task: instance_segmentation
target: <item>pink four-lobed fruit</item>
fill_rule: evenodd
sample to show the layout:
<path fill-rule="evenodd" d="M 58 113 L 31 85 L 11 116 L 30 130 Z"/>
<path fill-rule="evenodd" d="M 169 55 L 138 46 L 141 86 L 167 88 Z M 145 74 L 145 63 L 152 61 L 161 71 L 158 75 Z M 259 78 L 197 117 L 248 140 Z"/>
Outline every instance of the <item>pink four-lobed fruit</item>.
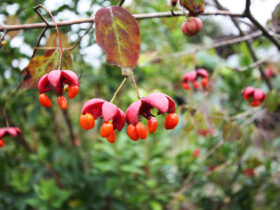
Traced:
<path fill-rule="evenodd" d="M 194 17 L 190 17 L 189 19 L 182 23 L 181 28 L 181 30 L 185 35 L 190 36 L 196 35 L 196 34 L 200 32 L 203 26 L 203 24 L 200 18 Z"/>
<path fill-rule="evenodd" d="M 48 96 L 47 97 L 46 92 L 53 90 L 58 94 L 59 98 L 58 97 L 58 102 L 59 106 L 63 109 L 66 109 L 68 104 L 66 99 L 63 95 L 66 85 L 69 85 L 66 87 L 70 86 L 67 88 L 68 92 L 68 97 L 70 98 L 74 98 L 77 94 L 79 90 L 79 82 L 76 73 L 70 70 L 54 70 L 50 72 L 49 73 L 42 76 L 38 83 L 38 87 L 40 95 L 39 96 L 39 101 L 43 107 L 51 107 L 52 103 Z"/>
<path fill-rule="evenodd" d="M 250 100 L 251 102 L 250 101 L 251 106 L 255 107 L 260 105 L 265 99 L 266 98 L 266 94 L 261 89 L 257 89 L 250 86 L 246 87 L 243 91 L 243 98 L 246 100 Z"/>

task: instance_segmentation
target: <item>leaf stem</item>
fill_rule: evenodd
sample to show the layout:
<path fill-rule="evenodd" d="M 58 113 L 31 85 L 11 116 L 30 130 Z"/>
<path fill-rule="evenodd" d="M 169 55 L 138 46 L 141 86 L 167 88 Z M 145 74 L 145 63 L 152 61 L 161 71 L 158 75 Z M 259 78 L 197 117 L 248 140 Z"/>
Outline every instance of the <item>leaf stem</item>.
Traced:
<path fill-rule="evenodd" d="M 134 75 L 133 71 L 131 71 L 131 76 L 134 84 L 135 90 L 136 88 L 137 96 L 140 100 L 141 98 L 138 88 Z"/>
<path fill-rule="evenodd" d="M 49 14 L 52 19 L 55 26 L 59 42 L 60 50 L 59 59 L 58 70 L 61 70 L 62 55 L 63 51 L 61 40 L 58 28 L 58 26 L 50 10 L 49 10 L 45 7 L 43 5 L 39 4 L 38 6 L 34 7 L 34 9 L 36 12 L 38 8 L 42 8 L 43 9 Z M 48 25 L 48 22 L 47 24 L 45 20 L 44 22 Z M 39 14 L 38 11 L 37 13 Z"/>
<path fill-rule="evenodd" d="M 127 80 L 127 77 L 125 77 L 115 92 L 111 100 L 110 101 L 112 104 L 113 102 L 116 97 L 116 96 L 121 89 L 124 85 Z"/>

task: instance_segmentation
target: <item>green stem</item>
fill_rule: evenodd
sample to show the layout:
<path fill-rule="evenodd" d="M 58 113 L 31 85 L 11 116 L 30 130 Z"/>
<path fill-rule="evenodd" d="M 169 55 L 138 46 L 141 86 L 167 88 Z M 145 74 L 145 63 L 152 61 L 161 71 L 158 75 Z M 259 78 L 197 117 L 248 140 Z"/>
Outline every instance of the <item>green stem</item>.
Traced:
<path fill-rule="evenodd" d="M 137 96 L 140 100 L 141 98 L 138 88 L 134 75 L 133 71 L 131 71 L 131 76 L 135 87 L 137 94 Z"/>
<path fill-rule="evenodd" d="M 122 82 L 119 86 L 117 90 L 115 92 L 111 100 L 110 101 L 112 104 L 113 102 L 116 97 L 116 96 L 121 89 L 125 83 L 127 79 L 127 77 L 125 77 Z"/>

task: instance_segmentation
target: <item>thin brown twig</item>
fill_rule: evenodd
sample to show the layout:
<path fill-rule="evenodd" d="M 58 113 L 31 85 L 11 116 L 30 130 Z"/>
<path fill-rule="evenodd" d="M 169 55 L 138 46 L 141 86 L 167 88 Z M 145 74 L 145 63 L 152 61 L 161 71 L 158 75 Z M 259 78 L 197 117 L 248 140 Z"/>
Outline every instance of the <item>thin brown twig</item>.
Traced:
<path fill-rule="evenodd" d="M 36 154 L 38 152 L 34 149 L 32 149 L 32 148 L 28 142 L 25 138 L 23 134 L 24 133 L 21 133 L 18 139 L 19 139 L 20 142 L 26 150 L 27 151 L 30 153 Z"/>
<path fill-rule="evenodd" d="M 57 24 L 50 10 L 49 10 L 45 7 L 42 5 L 40 4 L 35 7 L 34 8 L 35 12 L 36 11 L 40 8 L 44 9 L 49 15 L 52 19 L 55 27 L 56 29 L 57 34 L 59 42 L 60 49 L 59 54 L 59 59 L 58 68 L 56 69 L 60 70 L 61 69 L 61 65 L 63 52 L 62 44 L 59 31 Z M 48 28 L 51 25 L 47 22 L 45 22 L 46 20 L 44 21 Z M 38 12 L 36 13 L 40 14 L 40 17 L 43 18 L 43 16 Z"/>
<path fill-rule="evenodd" d="M 110 101 L 112 104 L 116 96 L 121 89 L 124 85 L 127 80 L 127 77 L 125 77 L 115 92 L 111 100 Z"/>
<path fill-rule="evenodd" d="M 45 33 L 48 29 L 48 27 L 44 28 L 44 29 L 40 35 L 36 45 L 33 49 L 33 52 L 31 58 L 33 58 L 34 57 L 40 43 L 42 38 L 44 37 Z"/>
<path fill-rule="evenodd" d="M 75 140 L 76 138 L 74 132 L 73 126 L 71 120 L 69 116 L 69 115 L 67 108 L 66 110 L 62 110 L 62 112 L 66 122 L 70 135 L 70 139 L 71 139 L 72 146 L 75 146 Z"/>
<path fill-rule="evenodd" d="M 53 166 L 49 163 L 45 162 L 45 165 L 51 174 L 55 181 L 57 186 L 60 188 L 64 188 L 64 185 L 63 185 L 61 180 L 60 180 L 59 176 L 55 170 L 54 170 Z"/>
<path fill-rule="evenodd" d="M 137 95 L 137 96 L 140 100 L 141 98 L 137 84 L 135 79 L 133 71 L 131 71 L 131 75 L 135 89 L 136 89 Z"/>
<path fill-rule="evenodd" d="M 63 140 L 59 131 L 59 123 L 57 122 L 57 118 L 55 113 L 54 112 L 52 107 L 50 107 L 50 111 L 52 120 L 53 120 L 54 130 L 57 141 L 60 144 L 58 145 L 64 146 Z"/>
<path fill-rule="evenodd" d="M 251 55 L 251 56 L 255 63 L 256 62 L 259 60 L 255 52 L 252 44 L 249 40 L 245 40 L 246 45 Z M 264 72 L 264 70 L 261 64 L 259 66 L 259 71 L 266 84 L 270 90 L 273 88 L 273 87 L 270 81 L 267 77 Z M 245 34 L 243 30 L 241 28 L 238 21 L 235 18 L 231 17 L 231 19 L 234 24 L 239 31 L 240 35 L 244 36 Z M 246 0 L 246 7 L 244 13 L 245 16 L 249 18 L 250 14 L 250 0 Z M 222 6 L 219 2 L 218 0 L 214 0 L 218 9 L 223 9 L 228 10 Z"/>
<path fill-rule="evenodd" d="M 5 30 L 8 31 L 28 30 L 31 29 L 45 28 L 48 25 L 45 23 L 34 23 L 32 24 L 11 25 L 0 25 L 0 32 Z M 184 16 L 186 15 L 182 12 L 180 11 L 175 13 L 173 16 L 171 12 L 163 12 L 144 14 L 134 14 L 134 17 L 139 20 L 157 18 L 170 18 L 180 16 Z M 74 25 L 75 24 L 90 23 L 94 22 L 94 16 L 93 18 L 89 18 L 74 20 L 72 20 L 57 22 L 58 27 Z M 244 17 L 244 14 L 235 13 L 231 13 L 227 11 L 218 11 L 214 12 L 205 12 L 199 15 L 202 16 L 223 16 L 240 17 Z M 49 27 L 55 27 L 55 25 L 53 22 L 49 22 Z"/>
<path fill-rule="evenodd" d="M 263 34 L 259 31 L 239 37 L 236 38 L 223 41 L 218 41 L 212 44 L 202 46 L 192 47 L 191 49 L 184 51 L 182 51 L 166 55 L 155 58 L 155 59 L 162 58 L 166 58 L 166 59 L 170 58 L 186 56 L 186 55 L 193 54 L 199 51 L 209 50 L 214 48 L 218 48 L 221 47 L 238 43 L 244 41 L 253 39 L 262 35 Z"/>
<path fill-rule="evenodd" d="M 119 1 L 118 6 L 122 6 L 124 4 L 125 0 L 120 0 L 120 3 Z"/>

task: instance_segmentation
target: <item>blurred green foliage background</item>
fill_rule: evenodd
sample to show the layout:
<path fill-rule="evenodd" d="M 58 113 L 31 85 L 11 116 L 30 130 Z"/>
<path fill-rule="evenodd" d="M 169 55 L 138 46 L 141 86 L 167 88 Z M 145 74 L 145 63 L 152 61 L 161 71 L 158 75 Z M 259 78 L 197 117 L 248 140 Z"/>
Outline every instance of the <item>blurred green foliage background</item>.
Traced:
<path fill-rule="evenodd" d="M 65 116 L 56 103 L 50 110 L 39 105 L 37 89 L 25 90 L 20 89 L 9 99 L 7 111 L 11 125 L 20 127 L 26 140 L 38 152 L 34 154 L 27 152 L 19 139 L 6 138 L 5 147 L 0 149 L 0 209 L 41 209 L 150 209 L 154 210 L 169 209 L 280 209 L 279 158 L 280 140 L 279 131 L 279 93 L 275 90 L 264 106 L 273 112 L 269 112 L 264 108 L 251 108 L 242 97 L 241 91 L 249 85 L 269 91 L 255 68 L 242 72 L 236 72 L 229 64 L 228 60 L 234 57 L 239 68 L 253 63 L 245 43 L 208 50 L 202 50 L 195 53 L 186 53 L 182 56 L 176 56 L 175 52 L 190 51 L 199 45 L 211 44 L 215 41 L 236 36 L 231 32 L 223 30 L 223 25 L 216 22 L 215 17 L 202 17 L 204 25 L 203 30 L 196 36 L 189 38 L 181 33 L 180 26 L 185 17 L 153 19 L 139 21 L 142 39 L 140 60 L 134 73 L 142 96 L 155 92 L 162 92 L 171 96 L 176 102 L 180 123 L 173 131 L 166 131 L 163 125 L 165 116 L 159 116 L 159 129 L 145 140 L 131 141 L 126 134 L 126 127 L 118 134 L 116 144 L 111 144 L 99 136 L 99 131 L 102 121 L 98 120 L 95 129 L 84 132 L 78 123 L 83 103 L 92 98 L 99 98 L 110 100 L 123 78 L 120 69 L 105 64 L 105 55 L 97 49 L 94 36 L 94 29 L 83 39 L 81 46 L 72 51 L 72 68 L 80 77 L 80 91 L 76 98 L 69 101 L 68 115 L 73 127 L 76 147 L 72 145 L 69 129 Z M 21 83 L 22 62 L 27 64 L 42 29 L 21 31 L 15 38 L 26 47 L 22 50 L 7 37 L 8 44 L 0 49 L 0 107 L 1 113 L 9 94 Z M 68 20 L 85 17 L 92 17 L 98 8 L 103 6 L 116 5 L 118 1 L 91 0 L 88 7 L 79 12 L 78 8 L 83 0 L 71 0 L 64 3 L 59 7 L 52 11 L 57 20 Z M 20 23 L 42 22 L 32 8 L 40 3 L 45 4 L 51 2 L 29 0 L 21 1 L 0 1 L 0 15 L 4 19 L 11 15 L 9 11 L 12 7 L 17 8 L 15 13 Z M 211 76 L 212 89 L 208 92 L 201 91 L 185 91 L 182 87 L 182 74 L 200 67 L 207 69 Z M 126 9 L 134 14 L 169 11 L 170 7 L 166 1 L 134 0 Z M 115 105 L 124 110 L 138 98 L 130 78 L 115 100 Z M 68 35 L 70 44 L 74 44 L 80 35 L 85 31 L 88 24 L 60 28 L 60 31 Z M 269 52 L 273 47 L 265 38 L 261 37 L 252 42 L 257 52 Z M 280 78 L 278 75 L 270 80 L 276 89 L 280 88 Z M 50 29 L 42 41 L 43 47 L 51 31 L 55 33 L 55 29 Z M 273 68 L 277 73 L 279 63 L 272 62 Z M 0 115 L 1 127 L 5 127 L 4 116 Z M 254 169 L 254 176 L 245 172 L 249 169 Z M 197 149 L 201 152 L 198 157 L 192 153 Z M 95 58 L 95 64 L 89 63 L 91 58 Z M 36 55 L 45 53 L 40 49 Z"/>

